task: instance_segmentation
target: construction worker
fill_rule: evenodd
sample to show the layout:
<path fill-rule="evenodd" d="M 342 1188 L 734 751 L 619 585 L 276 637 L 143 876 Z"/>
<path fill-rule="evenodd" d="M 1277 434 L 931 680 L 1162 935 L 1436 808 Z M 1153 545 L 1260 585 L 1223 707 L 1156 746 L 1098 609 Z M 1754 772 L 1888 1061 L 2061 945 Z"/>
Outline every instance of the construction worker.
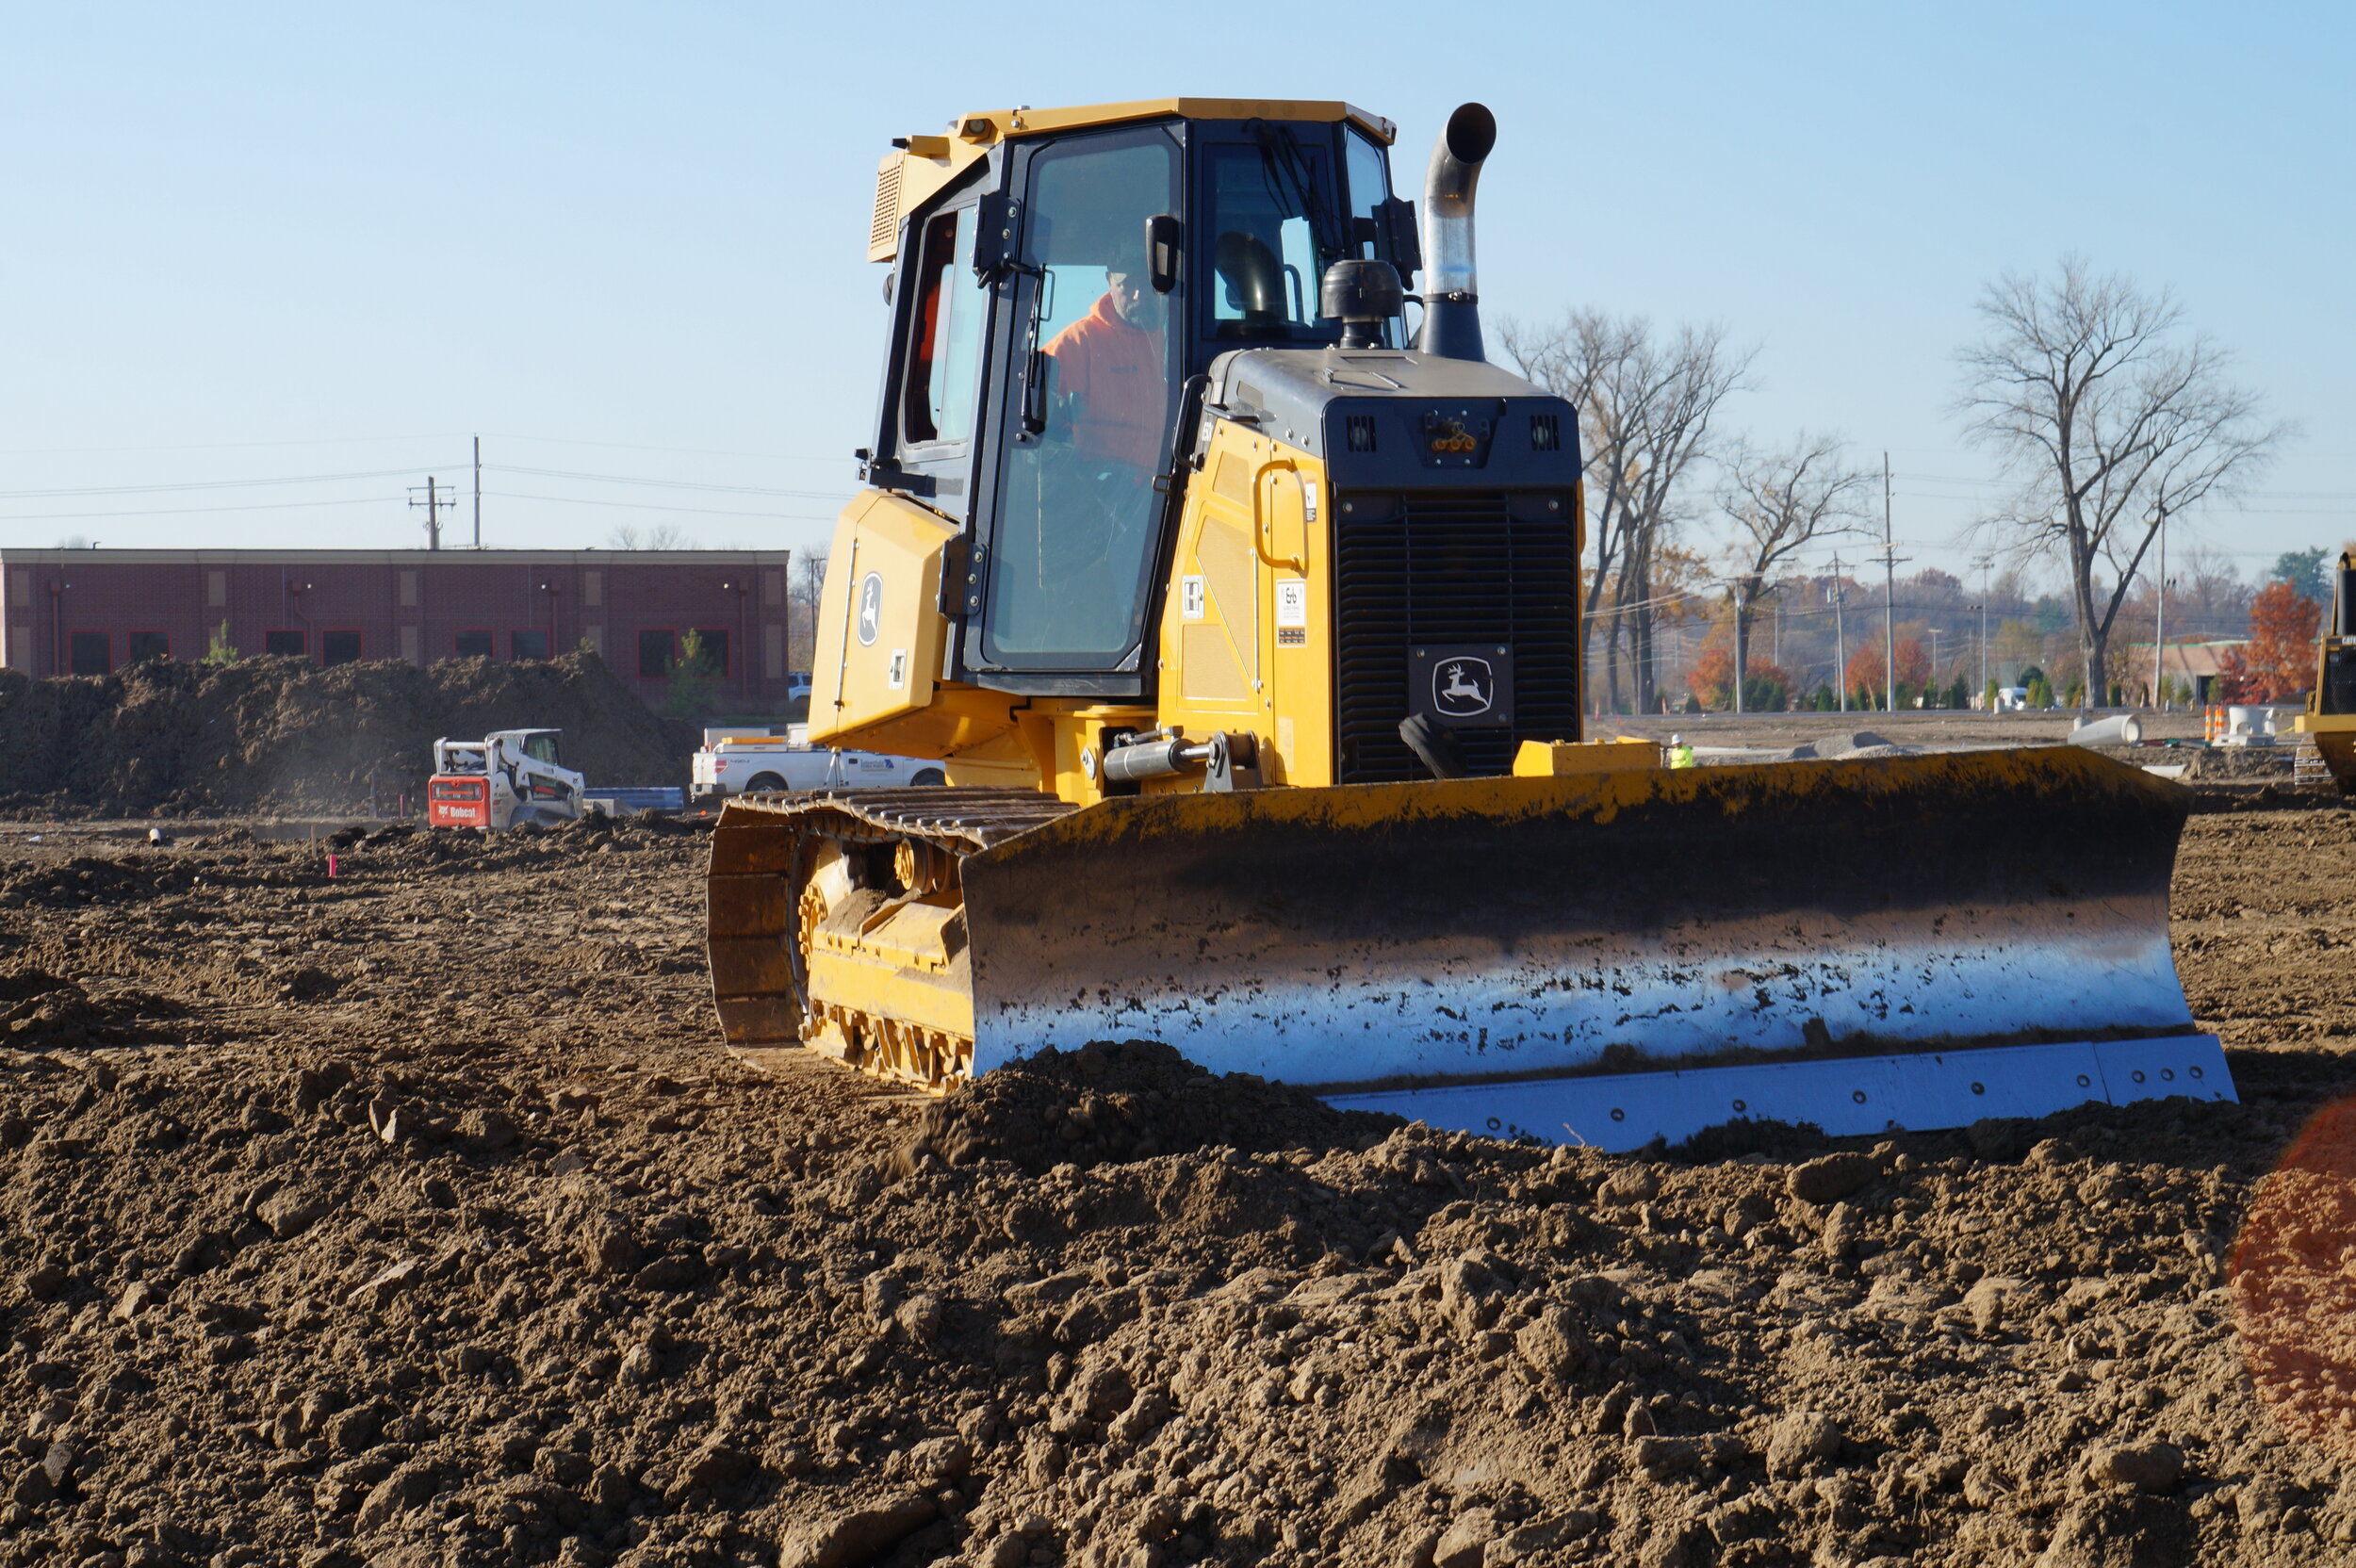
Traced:
<path fill-rule="evenodd" d="M 1673 735 L 1669 742 L 1668 766 L 1673 769 L 1695 767 L 1695 760 L 1693 748 L 1683 741 L 1681 735 Z"/>

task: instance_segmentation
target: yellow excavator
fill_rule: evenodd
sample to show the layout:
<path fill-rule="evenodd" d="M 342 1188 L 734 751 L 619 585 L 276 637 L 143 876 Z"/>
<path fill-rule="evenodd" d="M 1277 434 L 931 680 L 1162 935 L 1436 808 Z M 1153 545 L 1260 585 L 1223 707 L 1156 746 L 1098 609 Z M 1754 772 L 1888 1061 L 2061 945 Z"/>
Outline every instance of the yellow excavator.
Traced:
<path fill-rule="evenodd" d="M 1937 1126 L 2153 1094 L 2232 1095 L 2218 1041 L 2196 1032 L 2168 949 L 2167 884 L 2189 797 L 2180 788 L 2075 747 L 1667 769 L 1658 745 L 1584 737 L 1579 595 L 1583 493 L 1577 409 L 1484 356 L 1475 270 L 1474 193 L 1497 124 L 1477 103 L 1449 116 L 1416 204 L 1392 188 L 1392 122 L 1345 103 L 1185 99 L 973 114 L 897 142 L 880 168 L 868 256 L 889 265 L 890 346 L 862 489 L 837 523 L 818 622 L 811 740 L 941 759 L 947 788 L 736 797 L 714 829 L 709 886 L 710 965 L 725 1039 L 744 1053 L 798 1045 L 933 1092 L 1031 1054 L 1114 1037 L 1160 1039 L 1213 1072 L 1247 1071 L 1444 1126 L 1625 1149 L 1743 1117 L 1814 1123 L 1836 1135 Z"/>

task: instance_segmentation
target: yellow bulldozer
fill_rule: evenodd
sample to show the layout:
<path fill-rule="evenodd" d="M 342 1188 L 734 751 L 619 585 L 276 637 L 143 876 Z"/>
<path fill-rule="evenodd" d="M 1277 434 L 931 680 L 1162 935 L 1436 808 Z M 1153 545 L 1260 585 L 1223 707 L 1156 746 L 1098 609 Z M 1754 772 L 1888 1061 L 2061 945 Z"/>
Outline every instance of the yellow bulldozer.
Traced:
<path fill-rule="evenodd" d="M 2342 795 L 2356 795 L 2356 551 L 2343 551 L 2336 562 L 2330 627 L 2317 641 L 2317 674 L 2303 712 L 2296 722 L 2296 731 L 2311 737 L 2329 774 Z"/>
<path fill-rule="evenodd" d="M 2218 1041 L 2196 1032 L 2168 949 L 2167 884 L 2189 797 L 2176 786 L 2075 747 L 1669 770 L 1657 745 L 1585 738 L 1579 597 L 1583 511 L 1578 410 L 1484 356 L 1475 269 L 1474 192 L 1497 123 L 1478 103 L 1455 110 L 1431 156 L 1420 204 L 1393 191 L 1390 122 L 1345 103 L 1185 99 L 973 114 L 897 142 L 879 171 L 868 256 L 889 265 L 890 343 L 863 487 L 837 523 L 818 622 L 810 739 L 941 759 L 947 788 L 734 798 L 712 835 L 710 960 L 724 1037 L 740 1050 L 800 1045 L 933 1092 L 1033 1053 L 1109 1038 L 1163 1040 L 1213 1072 L 1247 1071 L 1449 1127 L 1625 1149 L 1747 1116 L 1863 1134 L 2164 1094 L 2232 1095 Z"/>

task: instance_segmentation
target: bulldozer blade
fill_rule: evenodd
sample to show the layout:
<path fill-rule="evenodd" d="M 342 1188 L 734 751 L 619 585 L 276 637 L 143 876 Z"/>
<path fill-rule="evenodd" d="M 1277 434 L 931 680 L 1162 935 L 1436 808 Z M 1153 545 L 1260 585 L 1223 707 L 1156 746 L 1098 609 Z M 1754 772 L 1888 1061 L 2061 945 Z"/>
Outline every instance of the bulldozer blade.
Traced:
<path fill-rule="evenodd" d="M 1340 1097 L 1496 1086 L 1478 1114 L 1548 1137 L 1558 1118 L 1511 1082 L 1781 1059 L 1890 1057 L 2191 1036 L 2193 1022 L 2168 953 L 2166 894 L 2188 792 L 2087 750 L 2068 746 L 1885 759 L 1119 798 L 1051 821 L 965 859 L 977 1073 L 1036 1051 L 1114 1037 L 1162 1039 L 1213 1071 L 1248 1071 Z M 1948 1126 L 1989 1114 L 1966 1088 L 1910 1113 Z M 2086 1100 L 2074 1068 L 2036 1099 Z"/>

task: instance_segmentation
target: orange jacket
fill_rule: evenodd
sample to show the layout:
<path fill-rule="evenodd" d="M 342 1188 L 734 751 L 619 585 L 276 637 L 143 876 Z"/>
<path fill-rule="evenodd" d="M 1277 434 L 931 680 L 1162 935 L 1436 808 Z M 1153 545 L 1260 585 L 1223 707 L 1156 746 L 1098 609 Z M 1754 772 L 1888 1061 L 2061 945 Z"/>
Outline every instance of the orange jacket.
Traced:
<path fill-rule="evenodd" d="M 1164 334 L 1140 330 L 1120 318 L 1108 293 L 1098 300 L 1091 311 L 1058 333 L 1044 350 L 1055 362 L 1055 392 L 1076 395 L 1072 440 L 1082 452 L 1148 470 L 1157 467 L 1170 417 Z"/>

